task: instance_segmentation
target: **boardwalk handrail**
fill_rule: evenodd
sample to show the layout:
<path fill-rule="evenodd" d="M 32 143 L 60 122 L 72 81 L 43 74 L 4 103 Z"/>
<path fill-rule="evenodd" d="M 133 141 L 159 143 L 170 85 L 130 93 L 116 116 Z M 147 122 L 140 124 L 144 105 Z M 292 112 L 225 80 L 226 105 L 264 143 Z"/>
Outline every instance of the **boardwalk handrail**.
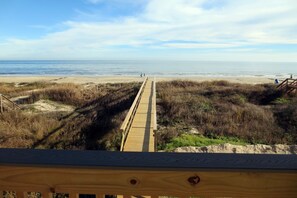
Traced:
<path fill-rule="evenodd" d="M 4 106 L 5 102 L 7 102 L 11 104 L 12 105 L 12 109 L 17 109 L 15 108 L 20 109 L 21 109 L 16 103 L 12 101 L 7 97 L 4 95 L 0 93 L 0 112 L 3 112 L 4 110 Z"/>
<path fill-rule="evenodd" d="M 127 132 L 128 132 L 132 122 L 138 106 L 140 101 L 143 90 L 148 79 L 148 77 L 146 77 L 141 86 L 133 102 L 131 107 L 128 112 L 127 115 L 120 128 L 121 134 L 122 132 L 122 137 L 121 146 L 120 150 L 123 151 L 124 146 L 127 136 Z"/>
<path fill-rule="evenodd" d="M 283 79 L 282 83 L 277 86 L 277 88 L 282 88 L 288 84 L 288 78 L 284 80 Z"/>
<path fill-rule="evenodd" d="M 286 79 L 283 81 L 281 81 L 283 82 L 276 87 L 279 89 L 285 89 L 285 90 L 287 93 L 293 91 L 295 88 L 296 90 L 297 83 L 297 79 L 288 78 Z"/>
<path fill-rule="evenodd" d="M 153 123 L 154 121 L 153 126 L 153 130 L 156 131 L 157 131 L 157 116 L 156 101 L 156 78 L 154 78 L 153 85 L 153 116 L 154 114 Z"/>
<path fill-rule="evenodd" d="M 154 150 L 157 151 L 157 114 L 156 99 L 156 78 L 154 78 L 153 85 L 153 127 L 154 139 L 154 143 L 155 147 Z"/>
<path fill-rule="evenodd" d="M 49 195 L 54 192 L 59 193 L 69 193 L 71 197 L 75 197 L 79 194 L 94 194 L 101 198 L 105 195 L 123 195 L 127 197 L 133 195 L 148 195 L 153 197 L 162 196 L 173 196 L 188 197 L 192 196 L 207 197 L 297 197 L 297 160 L 296 155 L 240 154 L 203 154 L 193 153 L 123 152 L 89 151 L 42 150 L 18 149 L 0 149 L 0 191 L 16 191 L 18 195 L 24 195 L 24 192 L 39 192 Z"/>

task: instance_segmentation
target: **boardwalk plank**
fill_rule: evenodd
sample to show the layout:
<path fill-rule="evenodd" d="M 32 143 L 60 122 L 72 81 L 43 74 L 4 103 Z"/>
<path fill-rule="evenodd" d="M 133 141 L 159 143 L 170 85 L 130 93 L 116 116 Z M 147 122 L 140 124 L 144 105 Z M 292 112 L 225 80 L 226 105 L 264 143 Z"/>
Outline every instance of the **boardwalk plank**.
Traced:
<path fill-rule="evenodd" d="M 134 151 L 141 152 L 146 151 L 153 152 L 155 147 L 153 132 L 153 81 L 149 79 L 144 88 L 144 90 L 140 100 L 140 102 L 135 114 L 134 119 L 130 128 L 124 148 L 124 151 Z"/>

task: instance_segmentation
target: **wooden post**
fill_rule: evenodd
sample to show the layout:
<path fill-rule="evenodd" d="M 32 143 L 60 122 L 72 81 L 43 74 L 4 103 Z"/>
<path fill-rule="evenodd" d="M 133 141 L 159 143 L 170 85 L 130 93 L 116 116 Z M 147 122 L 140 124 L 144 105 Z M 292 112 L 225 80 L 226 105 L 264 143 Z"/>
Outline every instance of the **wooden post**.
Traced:
<path fill-rule="evenodd" d="M 53 198 L 53 193 L 49 192 L 43 192 L 41 193 L 42 197 L 43 198 Z"/>
<path fill-rule="evenodd" d="M 96 198 L 105 198 L 105 195 L 101 194 L 96 194 Z M 117 198 L 119 198 L 118 195 Z"/>
<path fill-rule="evenodd" d="M 3 98 L 1 93 L 0 95 L 0 110 L 2 114 L 3 112 Z"/>
<path fill-rule="evenodd" d="M 16 197 L 19 198 L 27 198 L 28 196 L 27 192 L 25 192 L 17 191 L 16 193 Z"/>
<path fill-rule="evenodd" d="M 69 193 L 69 198 L 79 198 L 79 194 L 77 193 Z"/>

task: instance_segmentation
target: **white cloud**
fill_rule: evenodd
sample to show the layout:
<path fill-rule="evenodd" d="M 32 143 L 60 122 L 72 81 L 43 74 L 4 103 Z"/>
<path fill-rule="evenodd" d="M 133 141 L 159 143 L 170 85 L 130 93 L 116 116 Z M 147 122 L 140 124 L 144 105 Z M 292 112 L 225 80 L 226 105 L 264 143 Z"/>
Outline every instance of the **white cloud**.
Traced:
<path fill-rule="evenodd" d="M 95 4 L 102 2 L 104 0 L 85 0 L 90 3 Z"/>
<path fill-rule="evenodd" d="M 69 58 L 88 58 L 115 57 L 120 56 L 118 53 L 124 54 L 133 58 L 137 55 L 137 50 L 150 50 L 157 49 L 162 50 L 163 54 L 170 56 L 171 50 L 196 49 L 219 49 L 228 53 L 236 52 L 237 48 L 242 48 L 238 51 L 244 56 L 245 50 L 253 46 L 254 54 L 258 54 L 262 51 L 256 48 L 257 45 L 297 44 L 297 1 L 293 0 L 239 0 L 235 1 L 227 0 L 213 0 L 213 2 L 219 2 L 221 6 L 205 7 L 206 0 L 150 0 L 146 6 L 143 12 L 135 16 L 126 17 L 104 22 L 78 22 L 72 21 L 64 22 L 66 30 L 49 34 L 39 39 L 27 40 L 15 39 L 11 39 L 1 44 L 0 54 L 0 58 L 15 57 L 32 57 Z M 287 59 L 285 53 L 279 52 L 276 57 Z M 98 3 L 103 0 L 87 0 L 91 3 Z M 290 60 L 297 61 L 297 56 L 290 56 Z M 296 50 L 290 54 L 297 55 Z M 220 57 L 227 56 L 223 52 Z"/>

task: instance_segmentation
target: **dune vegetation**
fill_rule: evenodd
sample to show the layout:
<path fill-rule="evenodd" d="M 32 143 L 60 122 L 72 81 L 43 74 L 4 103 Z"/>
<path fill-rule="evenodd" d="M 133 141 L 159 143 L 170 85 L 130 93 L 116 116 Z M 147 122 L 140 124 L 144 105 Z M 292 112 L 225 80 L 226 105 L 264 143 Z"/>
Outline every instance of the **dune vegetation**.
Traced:
<path fill-rule="evenodd" d="M 88 87 L 82 85 L 68 84 L 53 84 L 35 83 L 33 84 L 25 84 L 20 87 L 15 87 L 11 84 L 0 84 L 0 90 L 9 97 L 28 96 L 18 101 L 23 110 L 6 112 L 0 115 L 0 147 L 13 148 L 39 148 L 62 149 L 78 149 L 83 150 L 88 149 L 117 150 L 119 146 L 121 135 L 118 129 L 134 99 L 140 86 L 140 83 L 110 84 L 104 84 Z M 69 112 L 57 111 L 41 112 L 31 109 L 34 107 L 27 108 L 28 105 L 41 100 L 48 101 L 53 101 L 62 105 L 72 105 L 74 110 Z"/>
<path fill-rule="evenodd" d="M 228 142 L 234 144 L 255 144 L 259 143 L 264 144 L 297 144 L 297 99 L 296 95 L 286 95 L 280 91 L 278 91 L 274 85 L 254 85 L 236 84 L 223 81 L 206 82 L 200 83 L 189 81 L 173 81 L 171 82 L 161 82 L 157 84 L 158 108 L 158 122 L 159 128 L 157 140 L 159 149 L 171 150 L 177 147 L 184 146 L 204 146 Z"/>
<path fill-rule="evenodd" d="M 157 82 L 157 98 L 158 126 L 157 141 L 159 150 L 172 150 L 178 147 L 187 146 L 203 146 L 226 143 L 242 145 L 249 144 L 297 144 L 297 95 L 287 95 L 276 89 L 274 85 L 256 85 L 236 84 L 223 81 L 205 82 L 201 83 L 189 81 Z M 16 98 L 23 110 L 0 113 L 0 147 L 13 148 L 37 148 L 95 150 L 119 150 L 121 139 L 119 128 L 139 89 L 141 83 L 135 83 L 88 85 L 41 83 L 6 84 L 2 83 L 0 87 L 0 92 L 11 98 Z M 41 110 L 37 108 L 37 104 L 46 106 L 53 106 L 57 108 Z"/>

